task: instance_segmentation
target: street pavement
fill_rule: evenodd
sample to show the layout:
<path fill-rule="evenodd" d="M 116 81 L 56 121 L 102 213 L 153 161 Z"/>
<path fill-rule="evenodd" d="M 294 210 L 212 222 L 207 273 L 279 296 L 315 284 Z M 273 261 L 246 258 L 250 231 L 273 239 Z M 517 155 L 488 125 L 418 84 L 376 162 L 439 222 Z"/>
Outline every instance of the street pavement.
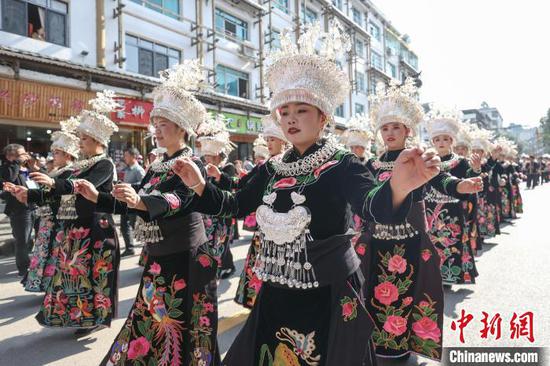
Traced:
<path fill-rule="evenodd" d="M 502 235 L 487 241 L 484 252 L 476 259 L 479 276 L 475 285 L 454 286 L 445 292 L 444 347 L 473 346 L 489 347 L 524 346 L 550 346 L 550 315 L 547 310 L 550 299 L 550 272 L 547 267 L 550 256 L 549 218 L 550 184 L 533 190 L 523 191 L 525 214 L 502 229 Z M 107 351 L 126 318 L 134 300 L 142 270 L 137 264 L 138 256 L 122 258 L 120 270 L 119 315 L 109 328 L 79 339 L 74 336 L 74 330 L 41 328 L 34 318 L 42 300 L 43 295 L 24 292 L 18 280 L 13 257 L 0 257 L 0 366 L 9 365 L 33 366 L 38 365 L 79 366 L 97 365 Z M 221 280 L 219 286 L 219 345 L 224 354 L 247 317 L 247 312 L 233 301 L 238 281 L 238 275 L 242 269 L 250 238 L 246 236 L 232 247 L 237 271 L 235 276 L 228 280 Z M 528 311 L 534 313 L 534 341 L 532 344 L 524 335 L 518 339 L 510 339 L 510 321 L 514 313 L 521 315 Z M 483 312 L 489 313 L 489 320 L 498 313 L 502 319 L 500 340 L 490 333 L 485 340 L 481 335 Z M 470 314 L 474 317 L 464 329 L 464 345 L 459 338 L 459 330 L 451 330 L 451 322 L 460 320 L 463 309 L 466 315 Z M 412 356 L 407 363 L 384 360 L 379 365 L 436 365 L 440 363 L 421 357 Z M 0 217 L 0 240 L 9 238 L 7 222 Z"/>

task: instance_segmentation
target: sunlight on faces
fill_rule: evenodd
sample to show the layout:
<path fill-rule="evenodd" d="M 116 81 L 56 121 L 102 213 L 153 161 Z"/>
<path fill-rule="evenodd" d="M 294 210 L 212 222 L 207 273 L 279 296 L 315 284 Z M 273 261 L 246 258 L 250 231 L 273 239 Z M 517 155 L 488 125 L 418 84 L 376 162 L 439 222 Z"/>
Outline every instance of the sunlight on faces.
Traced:
<path fill-rule="evenodd" d="M 267 144 L 269 152 L 271 156 L 275 156 L 278 155 L 283 152 L 284 147 L 286 143 L 282 140 L 278 138 L 270 136 L 269 135 L 266 139 Z"/>
<path fill-rule="evenodd" d="M 350 146 L 350 151 L 358 157 L 364 157 L 365 155 L 365 147 L 356 145 L 357 146 Z"/>
<path fill-rule="evenodd" d="M 447 155 L 451 153 L 451 149 L 453 142 L 453 140 L 451 136 L 444 134 L 445 135 L 441 135 L 435 136 L 432 140 L 432 142 L 437 151 L 440 156 L 443 156 Z"/>
<path fill-rule="evenodd" d="M 151 120 L 154 127 L 154 135 L 156 139 L 157 143 L 159 147 L 167 148 L 175 146 L 179 146 L 185 139 L 186 134 L 184 130 L 175 123 L 163 117 L 155 117 Z"/>
<path fill-rule="evenodd" d="M 61 167 L 65 166 L 68 162 L 72 160 L 72 156 L 63 151 L 59 149 L 54 149 L 52 153 L 53 157 L 53 163 L 55 167 Z"/>
<path fill-rule="evenodd" d="M 468 147 L 463 145 L 458 145 L 460 146 L 455 146 L 453 149 L 459 156 L 466 157 L 468 156 L 469 151 Z"/>
<path fill-rule="evenodd" d="M 99 142 L 90 136 L 81 132 L 79 135 L 79 145 L 80 151 L 84 156 L 89 157 L 98 154 L 102 153 L 104 150 L 104 146 Z"/>
<path fill-rule="evenodd" d="M 288 141 L 302 153 L 318 140 L 327 122 L 326 116 L 316 107 L 309 104 L 301 103 L 287 103 L 279 108 L 278 112 L 280 116 L 280 123 L 284 134 Z"/>
<path fill-rule="evenodd" d="M 396 150 L 404 149 L 406 140 L 411 132 L 409 128 L 403 124 L 398 122 L 391 122 L 383 125 L 380 129 L 380 133 L 384 142 L 384 144 L 389 151 Z"/>

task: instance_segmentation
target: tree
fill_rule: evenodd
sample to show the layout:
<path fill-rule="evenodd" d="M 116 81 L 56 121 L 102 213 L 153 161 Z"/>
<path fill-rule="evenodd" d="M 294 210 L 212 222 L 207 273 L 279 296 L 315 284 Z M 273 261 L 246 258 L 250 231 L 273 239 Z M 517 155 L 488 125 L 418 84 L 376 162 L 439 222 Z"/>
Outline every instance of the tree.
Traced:
<path fill-rule="evenodd" d="M 546 116 L 542 117 L 540 121 L 540 131 L 542 139 L 542 143 L 544 148 L 545 153 L 550 153 L 550 109 L 548 109 Z"/>

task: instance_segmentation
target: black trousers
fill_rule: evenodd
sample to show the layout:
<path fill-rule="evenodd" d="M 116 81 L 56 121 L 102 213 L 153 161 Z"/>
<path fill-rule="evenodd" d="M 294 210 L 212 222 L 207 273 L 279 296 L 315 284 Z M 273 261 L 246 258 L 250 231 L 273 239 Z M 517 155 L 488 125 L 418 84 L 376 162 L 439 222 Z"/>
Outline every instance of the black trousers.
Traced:
<path fill-rule="evenodd" d="M 12 229 L 12 233 L 15 240 L 15 254 L 16 264 L 19 274 L 23 274 L 27 272 L 30 261 L 29 256 L 29 251 L 31 251 L 33 243 L 31 239 L 32 230 L 34 225 L 34 214 L 32 210 L 28 209 L 21 209 L 23 210 L 18 210 L 9 214 L 10 224 Z"/>
<path fill-rule="evenodd" d="M 538 186 L 538 175 L 534 174 L 528 174 L 527 177 L 527 188 L 534 188 L 537 184 Z"/>
<path fill-rule="evenodd" d="M 134 248 L 134 239 L 133 232 L 135 225 L 137 215 L 133 214 L 127 214 L 125 215 L 121 215 L 121 231 L 125 244 L 126 251 Z"/>

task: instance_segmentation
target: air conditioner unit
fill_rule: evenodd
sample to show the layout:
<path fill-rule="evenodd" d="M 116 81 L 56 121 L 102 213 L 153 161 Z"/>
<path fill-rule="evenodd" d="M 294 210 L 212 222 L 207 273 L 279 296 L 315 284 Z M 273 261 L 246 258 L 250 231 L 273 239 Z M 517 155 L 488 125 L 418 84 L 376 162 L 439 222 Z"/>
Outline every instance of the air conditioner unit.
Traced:
<path fill-rule="evenodd" d="M 253 58 L 256 57 L 255 50 L 252 48 L 245 45 L 246 44 L 241 44 L 240 47 L 239 53 L 244 56 L 247 57 Z"/>

